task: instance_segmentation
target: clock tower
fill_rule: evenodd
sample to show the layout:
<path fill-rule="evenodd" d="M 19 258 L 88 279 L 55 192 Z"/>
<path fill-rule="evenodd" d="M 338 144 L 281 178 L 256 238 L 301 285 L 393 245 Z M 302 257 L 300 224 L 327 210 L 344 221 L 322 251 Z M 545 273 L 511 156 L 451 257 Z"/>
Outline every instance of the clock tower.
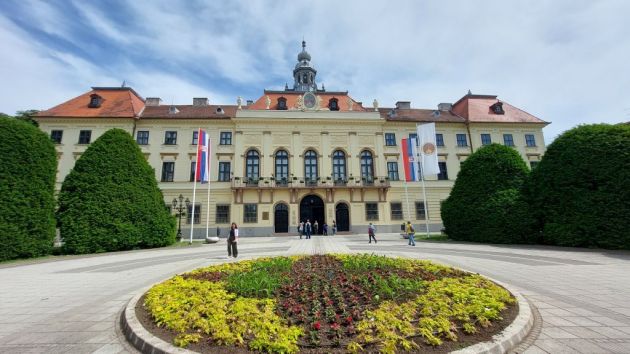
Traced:
<path fill-rule="evenodd" d="M 315 92 L 318 90 L 315 81 L 317 71 L 310 65 L 311 56 L 305 49 L 306 44 L 305 41 L 302 41 L 302 51 L 297 55 L 298 62 L 295 67 L 293 71 L 294 80 L 294 84 L 293 91 L 304 92 Z"/>

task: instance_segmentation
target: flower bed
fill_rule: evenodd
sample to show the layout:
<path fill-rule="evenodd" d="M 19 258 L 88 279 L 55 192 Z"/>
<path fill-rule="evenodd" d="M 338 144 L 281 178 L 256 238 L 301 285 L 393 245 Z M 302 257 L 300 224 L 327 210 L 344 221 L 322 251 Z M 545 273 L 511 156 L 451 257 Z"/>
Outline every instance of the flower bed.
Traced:
<path fill-rule="evenodd" d="M 155 286 L 145 295 L 144 306 L 137 309 L 147 328 L 159 336 L 172 341 L 175 345 L 201 351 L 245 352 L 249 350 L 268 352 L 358 352 L 363 350 L 393 353 L 399 351 L 445 352 L 485 340 L 509 324 L 517 311 L 514 298 L 504 289 L 481 277 L 429 262 L 369 255 L 318 255 L 265 258 L 202 268 L 173 278 Z"/>

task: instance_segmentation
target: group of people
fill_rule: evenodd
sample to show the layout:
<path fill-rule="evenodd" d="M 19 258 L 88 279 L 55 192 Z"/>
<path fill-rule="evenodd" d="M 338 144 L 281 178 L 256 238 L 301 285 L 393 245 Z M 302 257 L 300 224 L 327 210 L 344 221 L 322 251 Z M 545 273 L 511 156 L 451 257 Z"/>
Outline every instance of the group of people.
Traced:
<path fill-rule="evenodd" d="M 304 235 L 308 239 L 310 239 L 312 234 L 319 234 L 319 224 L 317 220 L 316 220 L 311 224 L 309 219 L 307 219 L 306 222 L 301 221 L 297 228 L 299 234 L 300 240 Z M 322 227 L 322 233 L 324 236 L 328 236 L 329 226 L 325 221 Z M 333 219 L 332 224 L 332 235 L 335 235 L 337 231 L 337 226 L 335 221 Z"/>
<path fill-rule="evenodd" d="M 405 226 L 405 233 L 408 237 L 408 245 L 412 246 L 416 246 L 415 241 L 415 230 L 411 224 L 408 220 Z M 374 243 L 378 243 L 377 242 L 375 235 L 376 231 L 376 227 L 370 222 L 368 226 L 368 231 L 369 241 L 368 243 L 372 244 L 372 240 L 374 240 Z"/>

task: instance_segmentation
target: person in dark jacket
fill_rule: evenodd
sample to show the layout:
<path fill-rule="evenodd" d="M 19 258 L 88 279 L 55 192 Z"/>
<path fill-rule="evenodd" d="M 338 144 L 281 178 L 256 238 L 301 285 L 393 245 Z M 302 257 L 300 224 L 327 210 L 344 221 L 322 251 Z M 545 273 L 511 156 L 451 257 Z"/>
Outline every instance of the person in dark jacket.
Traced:
<path fill-rule="evenodd" d="M 377 242 L 377 241 L 375 237 L 375 233 L 376 229 L 374 225 L 370 222 L 368 227 L 369 243 L 371 243 L 373 239 L 376 244 Z"/>
<path fill-rule="evenodd" d="M 237 242 L 238 244 L 239 232 L 238 227 L 234 221 L 231 225 L 229 236 L 227 241 L 228 243 L 228 257 L 232 257 L 236 258 L 238 255 Z"/>

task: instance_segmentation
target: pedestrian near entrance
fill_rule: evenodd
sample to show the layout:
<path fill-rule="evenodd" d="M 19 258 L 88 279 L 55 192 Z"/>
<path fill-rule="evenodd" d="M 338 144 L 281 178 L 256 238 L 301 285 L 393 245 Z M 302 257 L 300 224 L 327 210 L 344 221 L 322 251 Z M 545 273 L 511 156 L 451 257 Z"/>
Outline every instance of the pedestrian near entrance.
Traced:
<path fill-rule="evenodd" d="M 312 226 L 309 219 L 308 218 L 304 226 L 305 231 L 306 239 L 310 239 L 311 237 L 312 230 Z"/>
<path fill-rule="evenodd" d="M 302 239 L 302 238 L 304 231 L 304 222 L 300 222 L 298 226 L 298 231 L 300 239 Z"/>
<path fill-rule="evenodd" d="M 326 236 L 328 235 L 328 226 L 326 222 L 325 221 L 322 227 L 323 235 Z"/>
<path fill-rule="evenodd" d="M 335 236 L 337 231 L 337 225 L 335 221 L 333 219 L 332 226 L 332 235 Z"/>
<path fill-rule="evenodd" d="M 405 231 L 408 236 L 408 241 L 409 239 L 408 245 L 415 246 L 416 246 L 414 236 L 415 238 L 415 230 L 411 224 L 408 220 L 405 229 Z"/>
<path fill-rule="evenodd" d="M 314 229 L 313 233 L 317 235 L 318 233 L 319 235 L 319 225 L 317 220 L 315 220 L 313 225 L 313 229 Z"/>
<path fill-rule="evenodd" d="M 228 257 L 232 257 L 237 258 L 238 254 L 237 243 L 238 243 L 239 235 L 239 231 L 236 223 L 233 222 L 231 225 L 230 231 L 228 239 Z"/>
<path fill-rule="evenodd" d="M 376 244 L 377 242 L 377 241 L 375 237 L 375 233 L 376 229 L 374 225 L 370 222 L 368 227 L 369 243 L 371 243 L 372 239 L 373 239 Z"/>

